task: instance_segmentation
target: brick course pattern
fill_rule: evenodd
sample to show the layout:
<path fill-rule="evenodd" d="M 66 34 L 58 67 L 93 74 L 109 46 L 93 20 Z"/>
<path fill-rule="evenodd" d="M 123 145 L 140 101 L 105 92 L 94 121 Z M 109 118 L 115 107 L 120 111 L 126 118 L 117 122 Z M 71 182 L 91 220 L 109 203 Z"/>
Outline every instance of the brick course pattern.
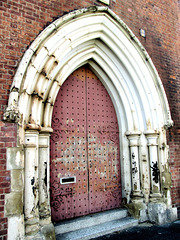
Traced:
<path fill-rule="evenodd" d="M 180 208 L 180 111 L 180 71 L 179 67 L 180 45 L 180 1 L 176 0 L 160 0 L 156 1 L 152 0 L 138 0 L 134 1 L 130 0 L 110 0 L 110 7 L 128 26 L 139 39 L 151 57 L 163 83 L 168 99 L 174 124 L 173 128 L 167 131 L 168 141 L 170 149 L 169 161 L 172 177 L 172 202 L 174 207 Z M 23 55 L 30 44 L 39 34 L 47 26 L 56 19 L 73 10 L 94 5 L 105 5 L 98 1 L 86 0 L 82 1 L 76 0 L 41 0 L 37 1 L 33 0 L 1 0 L 0 3 L 0 130 L 0 201 L 0 239 L 6 239 L 7 229 L 7 220 L 4 215 L 4 195 L 10 191 L 10 173 L 6 169 L 6 148 L 16 146 L 16 125 L 2 122 L 2 115 L 7 106 L 9 92 L 16 69 Z M 140 29 L 144 29 L 147 37 L 142 37 L 139 33 Z"/>
<path fill-rule="evenodd" d="M 6 149 L 9 147 L 15 147 L 16 145 L 16 135 L 17 129 L 15 124 L 5 123 L 4 124 L 1 120 L 0 123 L 0 239 L 3 240 L 7 239 L 7 218 L 5 217 L 4 210 L 5 198 L 5 194 L 10 193 L 11 189 L 11 180 L 10 171 L 6 171 Z"/>

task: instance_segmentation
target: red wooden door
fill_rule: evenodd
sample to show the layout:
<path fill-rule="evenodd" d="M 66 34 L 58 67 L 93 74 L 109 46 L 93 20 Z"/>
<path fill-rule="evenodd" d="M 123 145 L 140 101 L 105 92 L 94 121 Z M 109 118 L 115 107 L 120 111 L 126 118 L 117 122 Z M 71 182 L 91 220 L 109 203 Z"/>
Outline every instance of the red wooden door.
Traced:
<path fill-rule="evenodd" d="M 52 127 L 54 131 L 51 137 L 51 169 L 50 180 L 52 219 L 54 221 L 58 221 L 62 219 L 66 219 L 115 208 L 120 207 L 121 203 L 120 172 L 119 141 L 119 136 L 118 125 L 115 111 L 111 100 L 106 90 L 100 81 L 92 71 L 86 66 L 80 68 L 70 75 L 61 88 L 56 99 L 52 120 Z"/>

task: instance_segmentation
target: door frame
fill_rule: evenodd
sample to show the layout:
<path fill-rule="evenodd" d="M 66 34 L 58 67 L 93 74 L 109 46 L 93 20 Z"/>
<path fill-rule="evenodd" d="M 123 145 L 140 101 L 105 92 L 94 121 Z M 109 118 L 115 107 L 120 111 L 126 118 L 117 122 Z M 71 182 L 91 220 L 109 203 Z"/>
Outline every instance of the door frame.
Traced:
<path fill-rule="evenodd" d="M 170 185 L 167 185 L 166 177 L 169 173 L 168 156 L 168 148 L 166 138 L 166 129 L 170 128 L 173 124 L 167 99 L 162 83 L 154 66 L 147 52 L 125 23 L 114 13 L 109 8 L 93 6 L 72 12 L 58 19 L 48 26 L 34 41 L 24 55 L 17 70 L 12 86 L 7 109 L 4 115 L 5 121 L 18 123 L 18 141 L 16 149 L 11 147 L 8 151 L 16 156 L 17 162 L 22 162 L 21 169 L 24 179 L 24 211 L 18 219 L 25 219 L 26 234 L 37 233 L 41 228 L 51 224 L 49 192 L 49 138 L 52 131 L 51 122 L 53 107 L 57 94 L 62 84 L 74 70 L 88 63 L 95 74 L 101 81 L 109 93 L 115 108 L 119 125 L 122 193 L 124 204 L 132 214 L 142 221 L 149 219 L 157 222 L 167 220 L 168 212 L 172 210 L 170 191 Z M 160 173 L 160 178 L 158 182 L 153 180 L 153 174 L 155 170 L 154 159 Z M 159 208 L 165 213 L 162 220 L 157 210 L 157 217 L 149 212 Z M 13 221 L 9 226 L 12 232 L 14 228 Z M 9 170 L 14 170 L 9 162 Z M 25 165 L 23 165 L 23 159 L 25 159 Z M 162 187 L 166 182 L 166 188 Z M 22 220 L 19 224 L 23 225 Z"/>

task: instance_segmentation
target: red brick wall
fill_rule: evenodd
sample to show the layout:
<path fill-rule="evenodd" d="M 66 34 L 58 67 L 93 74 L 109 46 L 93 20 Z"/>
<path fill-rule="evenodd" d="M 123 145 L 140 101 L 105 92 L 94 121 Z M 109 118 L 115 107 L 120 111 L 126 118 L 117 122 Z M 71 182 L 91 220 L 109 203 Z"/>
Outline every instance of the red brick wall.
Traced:
<path fill-rule="evenodd" d="M 11 183 L 10 171 L 7 171 L 6 168 L 6 149 L 9 147 L 15 147 L 16 145 L 16 134 L 17 130 L 16 129 L 16 125 L 14 124 L 6 123 L 2 123 L 4 122 L 0 121 L 0 240 L 3 239 L 3 240 L 6 239 L 7 231 L 7 219 L 4 214 L 5 194 L 10 192 L 10 181 Z"/>
<path fill-rule="evenodd" d="M 179 37 L 180 33 L 178 29 L 180 29 L 180 12 L 178 4 L 178 0 L 138 0 L 134 1 L 130 0 L 111 0 L 110 8 L 124 21 L 139 39 L 150 55 L 155 65 L 162 80 L 167 95 L 171 110 L 174 126 L 168 133 L 168 143 L 170 147 L 170 164 L 172 175 L 173 184 L 172 191 L 172 196 L 173 206 L 180 207 L 180 149 L 179 145 L 180 141 L 180 76 L 178 56 L 180 56 L 180 42 Z M 10 177 L 8 172 L 5 167 L 6 151 L 6 147 L 11 146 L 15 146 L 16 142 L 14 134 L 15 125 L 9 124 L 2 123 L 2 115 L 7 105 L 9 90 L 16 70 L 21 58 L 30 44 L 41 31 L 54 20 L 72 10 L 93 5 L 104 5 L 98 1 L 84 0 L 85 1 L 73 0 L 9 0 L 1 0 L 0 3 L 0 126 L 1 130 L 0 135 L 0 143 L 1 147 L 0 154 L 0 220 L 1 225 L 0 229 L 0 235 L 6 234 L 6 220 L 3 215 L 4 193 L 9 190 Z M 146 38 L 139 36 L 139 29 L 144 29 L 146 32 Z M 11 133 L 7 132 L 11 129 Z"/>

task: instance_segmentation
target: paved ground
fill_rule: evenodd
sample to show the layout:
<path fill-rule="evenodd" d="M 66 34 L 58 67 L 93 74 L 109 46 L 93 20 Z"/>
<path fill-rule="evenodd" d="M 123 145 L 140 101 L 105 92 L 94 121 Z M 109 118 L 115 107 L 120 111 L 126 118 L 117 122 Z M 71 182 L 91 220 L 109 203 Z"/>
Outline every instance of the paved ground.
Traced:
<path fill-rule="evenodd" d="M 102 237 L 94 238 L 97 240 L 180 240 L 180 220 L 178 220 L 173 223 L 159 226 L 146 223 L 142 224 L 139 225 L 139 226 L 128 229 L 121 232 L 117 232 L 110 234 L 106 235 Z"/>

